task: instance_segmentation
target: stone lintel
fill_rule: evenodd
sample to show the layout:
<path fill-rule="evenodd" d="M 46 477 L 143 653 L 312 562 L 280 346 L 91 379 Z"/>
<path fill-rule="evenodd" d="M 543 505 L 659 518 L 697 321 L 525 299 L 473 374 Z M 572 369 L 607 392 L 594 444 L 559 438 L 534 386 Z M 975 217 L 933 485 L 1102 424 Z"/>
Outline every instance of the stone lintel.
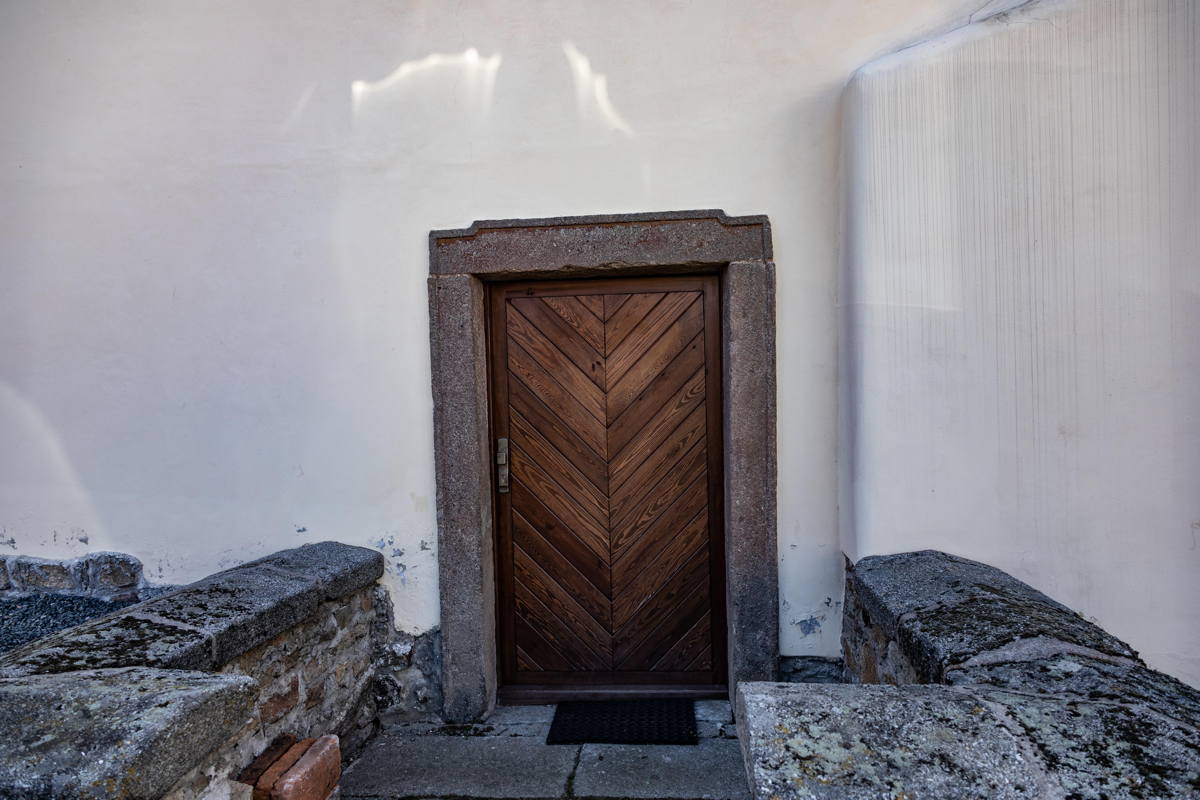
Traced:
<path fill-rule="evenodd" d="M 715 269 L 736 260 L 766 260 L 771 258 L 770 226 L 766 216 L 731 217 L 718 209 L 688 211 L 479 221 L 464 229 L 431 231 L 430 238 L 430 275 L 471 274 L 486 278 L 555 277 L 582 276 L 601 268 L 611 276 L 621 267 L 636 270 L 654 267 L 659 272 L 665 265 L 679 265 L 690 271 L 707 266 Z"/>

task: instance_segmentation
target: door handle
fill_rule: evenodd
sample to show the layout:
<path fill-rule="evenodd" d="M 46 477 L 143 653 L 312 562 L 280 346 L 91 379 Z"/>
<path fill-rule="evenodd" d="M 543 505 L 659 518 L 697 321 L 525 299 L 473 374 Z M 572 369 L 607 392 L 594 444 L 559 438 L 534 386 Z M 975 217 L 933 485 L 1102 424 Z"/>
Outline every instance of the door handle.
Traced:
<path fill-rule="evenodd" d="M 496 452 L 497 478 L 497 489 L 499 493 L 508 493 L 510 481 L 509 450 L 509 442 L 508 438 L 498 438 Z"/>

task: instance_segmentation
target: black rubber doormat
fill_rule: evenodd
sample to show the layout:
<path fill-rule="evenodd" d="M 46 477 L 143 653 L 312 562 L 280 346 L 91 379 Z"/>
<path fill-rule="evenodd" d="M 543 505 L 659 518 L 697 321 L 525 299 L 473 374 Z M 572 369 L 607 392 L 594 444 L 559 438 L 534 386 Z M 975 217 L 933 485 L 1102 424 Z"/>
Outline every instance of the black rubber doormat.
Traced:
<path fill-rule="evenodd" d="M 608 744 L 685 745 L 696 745 L 698 741 L 693 700 L 685 699 L 652 699 L 642 700 L 571 701 L 558 703 L 546 741 L 547 745 L 598 743 Z"/>

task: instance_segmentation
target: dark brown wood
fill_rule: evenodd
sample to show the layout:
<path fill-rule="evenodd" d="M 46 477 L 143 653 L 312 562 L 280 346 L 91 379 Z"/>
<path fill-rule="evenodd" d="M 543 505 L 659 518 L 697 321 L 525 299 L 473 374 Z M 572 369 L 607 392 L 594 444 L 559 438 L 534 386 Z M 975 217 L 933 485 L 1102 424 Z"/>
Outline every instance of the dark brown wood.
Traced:
<path fill-rule="evenodd" d="M 612 316 L 629 297 L 629 294 L 607 294 L 603 296 L 603 319 L 607 322 Z"/>
<path fill-rule="evenodd" d="M 628 296 L 606 321 L 606 355 L 611 354 L 656 305 L 663 297 L 664 293 L 639 293 Z"/>
<path fill-rule="evenodd" d="M 608 353 L 605 365 L 607 377 L 610 382 L 618 381 L 649 348 L 655 342 L 678 320 L 681 314 L 698 301 L 698 293 L 688 292 L 668 293 L 642 318 L 628 335 L 616 345 L 608 344 Z"/>
<path fill-rule="evenodd" d="M 673 427 L 670 419 L 659 423 L 655 418 L 670 414 L 675 407 L 682 407 L 684 401 L 690 399 L 698 403 L 705 395 L 703 338 L 697 335 L 669 367 L 661 372 L 642 393 L 619 415 L 610 424 L 608 430 L 608 447 L 614 458 L 621 458 L 626 446 L 636 433 L 648 424 L 661 424 L 665 426 L 664 435 Z M 686 385 L 691 387 L 685 395 L 678 394 Z M 676 398 L 674 403 L 664 402 L 664 398 Z M 676 423 L 680 417 L 673 417 Z"/>
<path fill-rule="evenodd" d="M 614 567 L 613 579 L 615 586 L 612 602 L 612 620 L 614 625 L 623 625 L 641 609 L 663 583 L 697 553 L 707 549 L 707 537 L 708 521 L 706 512 L 702 509 L 687 526 L 671 537 L 645 537 L 645 540 L 654 540 L 655 552 L 644 560 L 628 560 L 623 564 L 628 568 L 619 574 Z"/>
<path fill-rule="evenodd" d="M 611 420 L 617 418 L 664 368 L 668 366 L 686 346 L 689 341 L 705 327 L 702 314 L 697 305 L 693 305 L 680 317 L 679 324 L 672 326 L 639 357 L 635 364 L 616 381 L 610 382 L 607 394 L 607 419 Z"/>
<path fill-rule="evenodd" d="M 537 464 L 587 513 L 602 526 L 608 518 L 609 512 L 609 502 L 606 494 L 575 467 L 571 460 L 558 450 L 515 409 L 511 409 L 510 423 L 511 445 L 526 454 Z"/>
<path fill-rule="evenodd" d="M 606 596 L 610 598 L 611 571 L 607 554 L 599 555 L 574 532 L 560 520 L 520 483 L 514 483 L 512 487 L 511 502 L 518 510 L 512 511 L 511 524 L 514 534 L 521 525 L 527 525 L 552 544 L 553 548 L 568 560 L 574 568 Z"/>
<path fill-rule="evenodd" d="M 605 298 L 601 295 L 580 295 L 577 299 L 591 311 L 602 322 L 606 318 L 604 308 Z"/>
<path fill-rule="evenodd" d="M 604 355 L 588 341 L 581 331 L 572 326 L 546 301 L 555 300 L 563 301 L 575 298 L 514 298 L 510 303 L 540 334 L 594 382 L 601 391 L 605 389 L 606 369 Z M 603 343 L 603 328 L 599 334 Z"/>
<path fill-rule="evenodd" d="M 711 617 L 710 613 L 705 613 L 685 635 L 679 638 L 677 642 L 655 663 L 653 669 L 667 671 L 677 670 L 684 671 L 696 659 L 710 652 L 710 639 Z"/>
<path fill-rule="evenodd" d="M 644 685 L 594 685 L 582 686 L 575 682 L 570 685 L 531 685 L 511 684 L 500 687 L 497 698 L 499 703 L 505 705 L 543 705 L 569 700 L 601 700 L 658 698 L 719 699 L 728 697 L 728 690 L 725 684 L 705 685 L 701 684 L 693 685 L 684 684 L 666 685 L 659 683 Z"/>
<path fill-rule="evenodd" d="M 523 417 L 590 481 L 604 493 L 608 492 L 608 465 L 606 459 L 590 447 L 570 426 L 562 417 L 556 414 L 537 398 L 518 380 L 509 383 L 510 410 Z"/>
<path fill-rule="evenodd" d="M 508 315 L 508 337 L 528 355 L 527 362 L 531 363 L 573 397 L 599 421 L 605 420 L 604 391 L 555 344 L 553 340 L 548 338 L 517 310 L 510 307 Z M 541 385 L 530 388 L 543 389 Z"/>
<path fill-rule="evenodd" d="M 567 696 L 627 694 L 631 691 L 711 691 L 725 681 L 719 307 L 715 276 L 497 284 L 489 289 L 493 435 L 510 439 L 511 492 L 497 495 L 497 613 L 503 698 Z"/>
<path fill-rule="evenodd" d="M 605 352 L 604 339 L 604 323 L 600 316 L 602 310 L 598 313 L 589 308 L 580 297 L 564 296 L 540 298 L 579 333 L 598 354 Z"/>
<path fill-rule="evenodd" d="M 565 423 L 599 455 L 604 458 L 606 451 L 606 435 L 602 397 L 590 398 L 586 406 L 571 391 L 560 384 L 513 339 L 508 349 L 508 371 L 512 381 L 523 383 L 544 405 L 563 418 Z M 582 380 L 590 382 L 581 375 Z"/>

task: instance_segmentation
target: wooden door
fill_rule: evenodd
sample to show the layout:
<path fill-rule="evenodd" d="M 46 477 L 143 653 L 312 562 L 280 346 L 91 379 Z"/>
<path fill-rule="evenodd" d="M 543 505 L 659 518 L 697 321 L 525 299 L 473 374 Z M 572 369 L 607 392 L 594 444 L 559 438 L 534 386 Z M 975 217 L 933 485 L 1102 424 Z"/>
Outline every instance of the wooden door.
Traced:
<path fill-rule="evenodd" d="M 494 286 L 491 293 L 493 432 L 496 440 L 508 439 L 509 491 L 498 493 L 497 526 L 498 621 L 502 684 L 589 687 L 647 685 L 718 686 L 725 682 L 724 570 L 721 501 L 720 346 L 717 278 L 697 277 L 523 283 Z"/>

